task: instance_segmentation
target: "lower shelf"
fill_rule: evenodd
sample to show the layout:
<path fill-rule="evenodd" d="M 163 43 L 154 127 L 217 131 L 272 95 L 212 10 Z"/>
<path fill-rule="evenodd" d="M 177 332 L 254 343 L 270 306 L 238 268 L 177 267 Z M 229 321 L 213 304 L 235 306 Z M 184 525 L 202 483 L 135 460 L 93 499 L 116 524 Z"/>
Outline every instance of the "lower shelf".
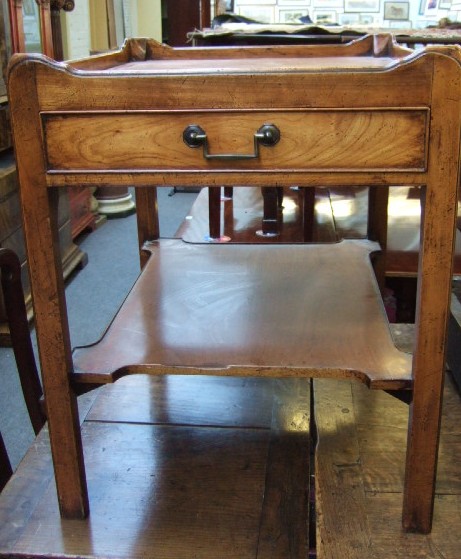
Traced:
<path fill-rule="evenodd" d="M 178 239 L 157 241 L 148 247 L 151 255 L 137 282 L 104 336 L 97 344 L 74 350 L 75 378 L 77 382 L 110 382 L 126 374 L 145 372 L 157 374 L 179 373 L 287 377 L 317 377 L 356 378 L 375 388 L 396 389 L 411 387 L 411 356 L 395 348 L 369 256 L 379 248 L 378 244 L 363 240 L 351 240 L 329 244 L 256 245 L 232 244 L 190 244 Z"/>

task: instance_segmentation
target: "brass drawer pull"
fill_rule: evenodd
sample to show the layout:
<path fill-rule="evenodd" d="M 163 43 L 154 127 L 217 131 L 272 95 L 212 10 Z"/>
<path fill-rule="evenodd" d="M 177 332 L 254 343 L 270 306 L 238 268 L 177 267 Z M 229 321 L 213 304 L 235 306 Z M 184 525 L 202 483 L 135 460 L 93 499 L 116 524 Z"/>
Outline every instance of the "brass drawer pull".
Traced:
<path fill-rule="evenodd" d="M 280 139 L 280 132 L 276 125 L 270 124 L 265 124 L 258 129 L 254 136 L 254 154 L 210 154 L 208 150 L 208 139 L 204 130 L 199 125 L 190 125 L 183 131 L 183 139 L 187 146 L 194 148 L 203 146 L 203 155 L 205 159 L 233 160 L 250 159 L 254 159 L 259 157 L 259 145 L 261 144 L 267 147 L 275 146 Z"/>

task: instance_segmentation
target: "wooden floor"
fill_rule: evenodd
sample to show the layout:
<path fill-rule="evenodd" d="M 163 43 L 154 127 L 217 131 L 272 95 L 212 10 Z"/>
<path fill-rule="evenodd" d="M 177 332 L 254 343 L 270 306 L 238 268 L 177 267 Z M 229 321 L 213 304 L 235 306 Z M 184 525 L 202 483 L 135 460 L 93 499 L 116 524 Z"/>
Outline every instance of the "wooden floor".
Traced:
<path fill-rule="evenodd" d="M 161 559 L 220 558 L 236 559 L 343 558 L 460 559 L 459 528 L 461 524 L 461 401 L 448 377 L 445 403 L 434 527 L 431 536 L 403 534 L 400 528 L 401 494 L 408 407 L 388 394 L 346 381 L 319 380 L 314 382 L 316 431 L 311 420 L 311 383 L 307 380 L 278 380 L 205 377 L 164 377 L 132 376 L 82 397 L 81 411 L 91 510 L 88 520 L 61 521 L 58 510 L 46 429 L 42 432 L 0 498 L 0 557 L 37 557 Z M 318 444 L 314 472 L 311 452 L 317 438 Z"/>

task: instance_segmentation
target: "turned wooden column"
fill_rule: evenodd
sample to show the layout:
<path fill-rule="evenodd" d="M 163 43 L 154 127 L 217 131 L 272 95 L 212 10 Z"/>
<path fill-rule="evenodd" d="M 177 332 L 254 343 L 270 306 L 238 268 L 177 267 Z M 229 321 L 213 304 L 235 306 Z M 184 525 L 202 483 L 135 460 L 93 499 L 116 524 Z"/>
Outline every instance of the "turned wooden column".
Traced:
<path fill-rule="evenodd" d="M 61 9 L 62 10 L 69 12 L 73 10 L 75 6 L 74 0 L 51 0 L 50 4 L 51 12 L 51 21 L 52 39 L 54 54 L 54 58 L 59 61 L 64 60 L 61 21 L 60 16 Z"/>
<path fill-rule="evenodd" d="M 52 35 L 51 23 L 51 19 L 50 0 L 35 0 L 39 8 L 40 31 L 41 39 L 42 52 L 51 58 L 54 58 L 53 40 Z"/>

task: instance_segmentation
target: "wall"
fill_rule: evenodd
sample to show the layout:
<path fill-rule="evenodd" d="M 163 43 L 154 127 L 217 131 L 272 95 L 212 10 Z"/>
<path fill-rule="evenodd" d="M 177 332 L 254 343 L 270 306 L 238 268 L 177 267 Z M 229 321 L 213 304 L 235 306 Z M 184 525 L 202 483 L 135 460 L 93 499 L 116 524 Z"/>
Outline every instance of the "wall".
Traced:
<path fill-rule="evenodd" d="M 90 25 L 89 0 L 76 0 L 73 12 L 61 12 L 61 22 L 63 41 L 64 59 L 73 59 L 82 58 L 88 56 L 90 49 L 91 42 Z"/>
<path fill-rule="evenodd" d="M 106 0 L 76 0 L 74 9 L 70 12 L 61 11 L 61 20 L 65 59 L 74 59 L 88 56 L 91 52 L 104 51 L 109 48 L 107 24 Z M 125 36 L 138 37 L 146 36 L 160 40 L 162 35 L 161 22 L 161 0 L 122 0 L 114 3 L 116 11 L 117 42 L 120 47 Z"/>
<path fill-rule="evenodd" d="M 347 26 L 355 26 L 362 25 L 378 27 L 403 28 L 423 28 L 429 25 L 436 25 L 440 19 L 449 17 L 452 22 L 461 21 L 461 0 L 414 0 L 408 1 L 364 0 L 234 0 L 234 12 L 266 23 L 300 23 L 299 17 L 309 14 L 313 22 L 319 24 L 337 24 Z"/>
<path fill-rule="evenodd" d="M 132 37 L 148 37 L 161 41 L 162 35 L 161 4 L 161 0 L 132 0 L 132 12 L 136 12 L 132 22 Z"/>
<path fill-rule="evenodd" d="M 109 46 L 109 42 L 107 21 L 106 0 L 91 0 L 89 7 L 89 20 L 85 26 L 90 28 L 90 40 L 89 49 L 93 52 L 99 52 L 107 50 Z M 68 18 L 72 20 L 75 16 L 75 9 L 73 12 L 69 13 Z M 73 37 L 71 37 L 71 42 L 73 41 Z"/>

